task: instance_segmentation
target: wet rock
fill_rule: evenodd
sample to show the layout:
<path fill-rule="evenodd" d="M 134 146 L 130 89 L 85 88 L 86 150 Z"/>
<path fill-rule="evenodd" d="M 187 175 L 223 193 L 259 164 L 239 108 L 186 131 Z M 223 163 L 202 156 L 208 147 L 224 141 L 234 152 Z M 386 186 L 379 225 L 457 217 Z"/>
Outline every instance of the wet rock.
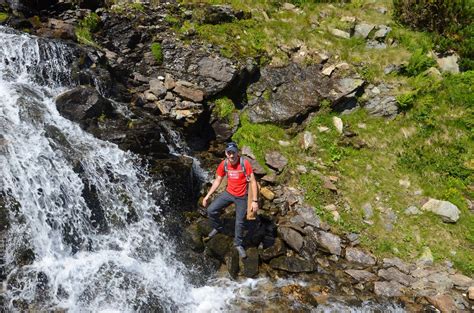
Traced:
<path fill-rule="evenodd" d="M 214 257 L 222 261 L 225 261 L 225 256 L 228 254 L 232 247 L 232 239 L 228 236 L 219 233 L 211 238 L 206 244 L 206 251 L 209 255 Z"/>
<path fill-rule="evenodd" d="M 110 101 L 101 96 L 96 90 L 95 88 L 83 86 L 80 86 L 61 94 L 56 99 L 56 106 L 60 114 L 66 118 L 72 121 L 78 122 L 81 126 L 86 127 L 90 122 L 90 120 L 99 118 L 101 115 L 110 116 L 114 114 L 114 108 Z"/>
<path fill-rule="evenodd" d="M 239 274 L 240 269 L 239 262 L 239 254 L 236 249 L 231 249 L 230 253 L 225 256 L 225 263 L 230 276 L 234 279 L 236 279 Z"/>
<path fill-rule="evenodd" d="M 186 228 L 186 233 L 188 238 L 188 242 L 191 243 L 191 249 L 194 251 L 198 252 L 202 252 L 204 249 L 204 245 L 202 241 L 202 237 L 200 233 L 199 234 L 198 225 L 196 224 L 191 224 L 190 226 Z"/>
<path fill-rule="evenodd" d="M 456 223 L 459 218 L 460 212 L 458 208 L 453 204 L 449 202 L 435 199 L 431 199 L 420 208 L 425 211 L 429 211 L 441 217 L 444 222 L 451 223 Z"/>
<path fill-rule="evenodd" d="M 280 227 L 279 226 L 278 231 L 281 237 L 285 242 L 289 246 L 294 250 L 297 252 L 299 252 L 303 246 L 304 241 L 303 237 L 300 233 L 289 227 Z"/>
<path fill-rule="evenodd" d="M 356 248 L 348 247 L 345 251 L 345 258 L 350 262 L 358 263 L 358 264 L 370 266 L 376 264 L 376 261 L 374 256 L 361 250 Z"/>
<path fill-rule="evenodd" d="M 427 297 L 426 299 L 438 309 L 442 312 L 444 313 L 451 312 L 458 312 L 458 310 L 455 303 L 453 299 L 450 295 L 444 294 L 440 294 L 442 295 L 438 295 L 431 297 Z"/>
<path fill-rule="evenodd" d="M 280 172 L 281 172 L 286 165 L 287 165 L 288 161 L 283 155 L 276 151 L 272 151 L 265 154 L 265 161 L 267 165 L 276 170 Z"/>
<path fill-rule="evenodd" d="M 378 275 L 379 277 L 383 278 L 388 281 L 395 281 L 401 284 L 406 286 L 410 286 L 413 283 L 414 279 L 412 276 L 403 273 L 393 267 L 391 267 L 387 269 L 383 269 L 379 270 Z"/>
<path fill-rule="evenodd" d="M 277 238 L 272 246 L 267 248 L 262 251 L 261 250 L 260 256 L 263 261 L 267 262 L 272 259 L 286 254 L 287 249 L 283 241 L 279 238 Z"/>
<path fill-rule="evenodd" d="M 259 254 L 257 248 L 253 247 L 248 249 L 247 248 L 246 254 L 247 252 L 247 258 L 241 260 L 242 264 L 241 268 L 241 272 L 244 277 L 252 278 L 258 275 L 259 271 Z"/>
<path fill-rule="evenodd" d="M 301 303 L 315 307 L 318 305 L 318 302 L 311 292 L 305 288 L 299 285 L 286 285 L 288 286 L 283 286 L 281 290 L 284 296 L 287 297 L 294 299 Z"/>
<path fill-rule="evenodd" d="M 400 284 L 396 282 L 392 281 L 388 282 L 384 281 L 378 281 L 374 283 L 374 292 L 377 296 L 390 297 L 399 297 L 403 295 L 403 286 Z"/>
<path fill-rule="evenodd" d="M 345 270 L 345 272 L 357 281 L 360 282 L 368 282 L 375 281 L 377 280 L 377 276 L 374 274 L 368 271 L 364 270 L 348 269 L 350 270 Z"/>
<path fill-rule="evenodd" d="M 341 241 L 340 237 L 331 233 L 322 231 L 318 232 L 317 240 L 320 247 L 325 251 L 338 256 L 341 255 Z"/>
<path fill-rule="evenodd" d="M 316 270 L 315 266 L 312 262 L 292 256 L 280 256 L 282 257 L 275 258 L 270 261 L 270 266 L 274 269 L 276 269 L 294 273 L 308 272 L 312 272 Z"/>

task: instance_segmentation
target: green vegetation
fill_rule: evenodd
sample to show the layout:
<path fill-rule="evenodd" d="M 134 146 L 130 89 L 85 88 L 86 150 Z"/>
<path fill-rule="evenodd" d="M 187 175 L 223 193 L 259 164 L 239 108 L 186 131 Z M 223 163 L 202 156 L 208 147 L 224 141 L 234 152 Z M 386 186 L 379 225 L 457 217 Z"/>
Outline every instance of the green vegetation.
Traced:
<path fill-rule="evenodd" d="M 0 13 L 0 23 L 2 23 L 6 21 L 8 19 L 9 15 L 7 13 L 1 12 Z"/>
<path fill-rule="evenodd" d="M 408 0 L 394 0 L 394 16 L 402 23 L 415 29 L 428 31 L 433 33 L 436 43 L 441 51 L 446 51 L 450 49 L 456 50 L 462 58 L 461 63 L 461 68 L 465 70 L 474 69 L 474 26 L 472 23 L 474 16 L 474 2 L 471 0 L 446 1 L 442 0 L 422 1 Z"/>
<path fill-rule="evenodd" d="M 226 97 L 223 97 L 216 100 L 215 101 L 215 109 L 217 114 L 220 119 L 229 118 L 231 114 L 235 111 L 235 107 L 233 101 Z"/>
<path fill-rule="evenodd" d="M 145 12 L 145 8 L 141 2 L 130 2 L 132 3 L 127 3 L 115 4 L 111 6 L 110 11 L 115 14 L 122 15 L 124 15 L 128 17 L 132 17 L 136 14 Z"/>
<path fill-rule="evenodd" d="M 426 55 L 426 51 L 421 50 L 423 49 L 417 49 L 412 55 L 409 60 L 408 64 L 404 70 L 408 76 L 416 76 L 432 66 L 436 65 L 436 61 L 428 56 Z"/>
<path fill-rule="evenodd" d="M 160 64 L 163 62 L 163 55 L 162 48 L 160 44 L 156 42 L 155 42 L 151 44 L 151 51 L 157 63 Z"/>
<path fill-rule="evenodd" d="M 92 33 L 98 31 L 100 27 L 100 17 L 96 13 L 92 12 L 93 13 L 88 14 L 84 19 L 80 21 L 78 26 L 76 27 L 75 32 L 78 42 L 95 47 L 97 47 L 97 45 L 94 41 L 92 37 Z"/>

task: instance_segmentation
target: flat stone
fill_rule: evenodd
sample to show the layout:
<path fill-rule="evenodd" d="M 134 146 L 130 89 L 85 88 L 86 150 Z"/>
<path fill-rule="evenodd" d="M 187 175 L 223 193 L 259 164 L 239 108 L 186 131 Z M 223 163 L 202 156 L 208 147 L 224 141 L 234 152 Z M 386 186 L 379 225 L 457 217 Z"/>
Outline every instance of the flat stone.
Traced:
<path fill-rule="evenodd" d="M 265 158 L 266 164 L 272 168 L 279 171 L 283 170 L 283 168 L 287 165 L 288 161 L 283 155 L 276 151 L 273 151 L 266 153 Z"/>
<path fill-rule="evenodd" d="M 260 256 L 263 261 L 267 262 L 272 259 L 286 254 L 287 249 L 284 243 L 281 239 L 277 237 L 275 240 L 275 242 L 272 246 L 265 249 L 260 253 Z"/>
<path fill-rule="evenodd" d="M 175 92 L 182 97 L 186 99 L 190 100 L 194 102 L 202 102 L 204 98 L 204 92 L 201 90 L 195 85 L 191 83 L 184 81 L 178 81 L 175 86 L 174 91 Z"/>
<path fill-rule="evenodd" d="M 324 67 L 322 71 L 320 72 L 324 75 L 327 76 L 331 76 L 332 72 L 336 69 L 336 66 L 334 65 L 330 65 L 325 67 Z"/>
<path fill-rule="evenodd" d="M 345 270 L 346 273 L 359 282 L 366 282 L 375 281 L 379 278 L 376 275 L 368 271 L 364 270 L 348 269 L 350 270 Z"/>
<path fill-rule="evenodd" d="M 295 257 L 285 256 L 280 256 L 282 257 L 275 258 L 270 261 L 270 266 L 274 269 L 283 270 L 289 272 L 297 273 L 304 272 L 312 272 L 316 270 L 316 266 L 313 263 L 306 260 Z"/>
<path fill-rule="evenodd" d="M 227 83 L 231 81 L 235 76 L 237 71 L 231 64 L 231 62 L 227 59 L 222 58 L 218 57 L 214 58 L 208 57 L 204 57 L 198 62 L 199 72 L 200 76 L 209 77 L 216 81 L 221 82 Z"/>
<path fill-rule="evenodd" d="M 415 279 L 411 276 L 403 273 L 397 269 L 393 267 L 391 267 L 387 269 L 380 269 L 378 272 L 378 276 L 385 279 L 386 280 L 391 281 L 395 281 L 406 286 L 410 286 L 414 280 Z"/>
<path fill-rule="evenodd" d="M 359 249 L 358 248 L 348 247 L 345 252 L 345 258 L 350 262 L 356 263 L 369 266 L 377 264 L 376 263 L 375 257 L 370 254 Z"/>
<path fill-rule="evenodd" d="M 378 281 L 374 283 L 374 293 L 379 296 L 388 297 L 399 297 L 403 295 L 403 286 L 397 282 L 391 281 L 390 282 L 384 281 Z"/>
<path fill-rule="evenodd" d="M 455 223 L 459 219 L 460 211 L 455 205 L 450 202 L 435 199 L 431 199 L 420 208 L 425 211 L 429 211 L 441 217 L 444 222 Z"/>
<path fill-rule="evenodd" d="M 296 211 L 303 219 L 306 224 L 319 228 L 321 224 L 321 221 L 319 217 L 316 213 L 314 208 L 308 207 L 298 207 L 297 206 Z"/>
<path fill-rule="evenodd" d="M 474 285 L 474 280 L 471 278 L 462 274 L 456 273 L 458 274 L 451 275 L 450 278 L 452 281 L 454 285 L 454 286 L 459 287 L 463 289 L 467 289 L 470 286 Z"/>
<path fill-rule="evenodd" d="M 319 231 L 317 237 L 318 243 L 323 249 L 324 250 L 329 252 L 330 253 L 338 256 L 341 255 L 341 241 L 340 237 L 331 233 L 322 231 Z"/>
<path fill-rule="evenodd" d="M 410 273 L 410 269 L 409 265 L 408 265 L 400 259 L 398 258 L 384 258 L 382 262 L 383 263 L 383 267 L 386 268 L 394 266 L 395 267 L 401 271 L 406 274 L 408 274 Z"/>
<path fill-rule="evenodd" d="M 153 79 L 149 81 L 150 87 L 150 92 L 154 94 L 155 96 L 160 97 L 165 96 L 167 91 L 167 90 L 164 85 L 163 82 L 157 79 Z"/>
<path fill-rule="evenodd" d="M 337 37 L 343 38 L 345 39 L 349 39 L 350 37 L 350 33 L 343 31 L 339 29 L 334 28 L 330 28 L 329 31 L 332 34 Z"/>
<path fill-rule="evenodd" d="M 450 295 L 444 294 L 440 294 L 442 295 L 438 295 L 431 297 L 427 297 L 428 302 L 429 302 L 442 312 L 458 312 L 458 310 L 455 303 L 453 299 Z"/>
<path fill-rule="evenodd" d="M 176 85 L 176 83 L 174 79 L 171 74 L 167 73 L 165 76 L 164 85 L 167 90 L 172 90 Z"/>
<path fill-rule="evenodd" d="M 152 102 L 158 100 L 158 97 L 153 93 L 149 90 L 148 90 L 144 92 L 144 97 L 147 101 L 151 101 Z"/>
<path fill-rule="evenodd" d="M 374 29 L 375 25 L 372 24 L 360 23 L 355 26 L 354 35 L 354 37 L 358 37 L 361 38 L 366 39 L 371 31 Z"/>

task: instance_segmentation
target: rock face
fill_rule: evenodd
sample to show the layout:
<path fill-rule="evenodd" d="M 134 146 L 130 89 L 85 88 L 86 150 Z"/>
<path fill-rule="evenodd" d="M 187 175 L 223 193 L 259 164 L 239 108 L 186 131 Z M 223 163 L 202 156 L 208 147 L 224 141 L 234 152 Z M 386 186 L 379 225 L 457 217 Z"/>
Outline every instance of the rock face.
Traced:
<path fill-rule="evenodd" d="M 443 201 L 434 199 L 430 199 L 428 202 L 423 205 L 421 209 L 425 211 L 429 211 L 435 214 L 440 216 L 444 222 L 453 223 L 457 222 L 459 218 L 460 212 L 458 208 L 453 204 L 447 201 Z"/>
<path fill-rule="evenodd" d="M 95 88 L 83 86 L 79 86 L 58 96 L 56 100 L 56 105 L 59 112 L 65 117 L 82 125 L 86 125 L 88 120 L 95 118 L 98 118 L 102 115 L 109 116 L 114 113 L 114 108 L 109 100 L 105 99 L 97 92 Z"/>

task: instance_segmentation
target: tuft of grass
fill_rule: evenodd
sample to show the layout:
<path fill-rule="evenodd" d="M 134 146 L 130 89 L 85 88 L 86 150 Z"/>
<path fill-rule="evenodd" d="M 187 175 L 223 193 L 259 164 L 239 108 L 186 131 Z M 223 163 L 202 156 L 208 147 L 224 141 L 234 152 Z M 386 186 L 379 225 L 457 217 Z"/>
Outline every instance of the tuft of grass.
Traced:
<path fill-rule="evenodd" d="M 95 43 L 92 37 L 92 33 L 98 31 L 100 27 L 100 17 L 94 12 L 89 14 L 80 21 L 78 26 L 76 27 L 75 32 L 78 42 L 95 47 L 98 47 L 97 43 Z"/>
<path fill-rule="evenodd" d="M 421 49 L 417 49 L 412 55 L 409 60 L 409 64 L 405 67 L 404 72 L 409 76 L 416 76 L 420 74 L 427 69 L 435 65 L 436 65 L 436 61 L 430 57 L 426 55 L 426 53 Z"/>
<path fill-rule="evenodd" d="M 2 23 L 6 21 L 8 19 L 9 15 L 7 13 L 1 12 L 0 13 L 0 23 Z"/>
<path fill-rule="evenodd" d="M 151 52 L 155 59 L 158 64 L 162 64 L 163 60 L 163 55 L 162 48 L 160 44 L 156 42 L 153 42 L 151 45 Z"/>
<path fill-rule="evenodd" d="M 220 119 L 224 119 L 230 117 L 231 114 L 235 111 L 235 107 L 234 104 L 231 99 L 227 98 L 225 96 L 216 100 L 215 101 L 215 109 L 217 114 Z"/>

